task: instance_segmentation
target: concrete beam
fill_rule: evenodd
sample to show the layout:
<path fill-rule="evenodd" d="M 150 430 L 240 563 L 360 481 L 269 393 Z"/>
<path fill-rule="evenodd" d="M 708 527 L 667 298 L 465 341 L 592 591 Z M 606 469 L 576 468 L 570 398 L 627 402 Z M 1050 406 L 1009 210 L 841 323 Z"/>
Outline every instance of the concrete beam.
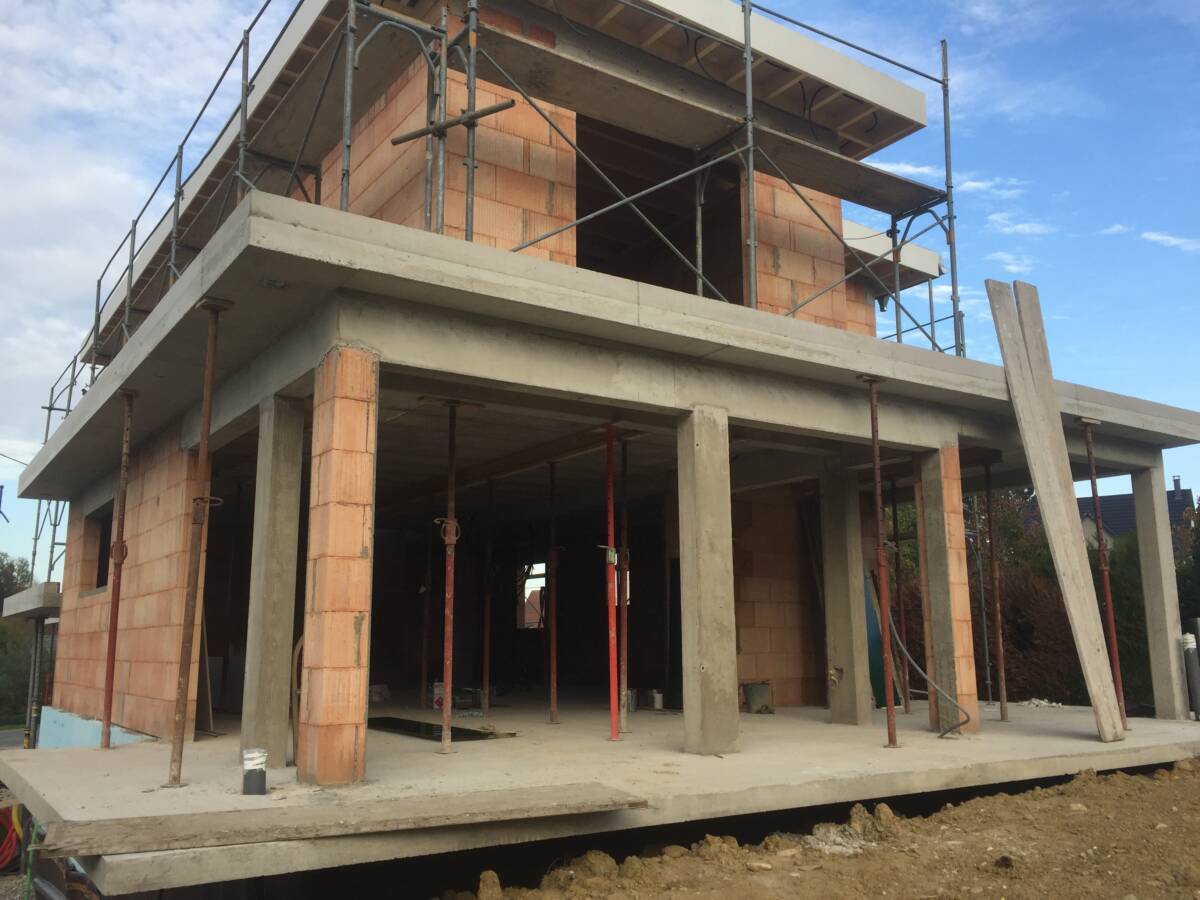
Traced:
<path fill-rule="evenodd" d="M 686 753 L 719 754 L 739 750 L 739 713 L 734 602 L 732 518 L 729 467 L 728 417 L 725 409 L 698 406 L 681 420 L 678 431 L 678 479 L 683 690 L 685 749 Z"/>
<path fill-rule="evenodd" d="M 1180 646 L 1181 626 L 1173 548 L 1166 498 L 1165 476 L 1161 458 L 1157 465 L 1133 474 L 1132 479 L 1144 608 L 1149 646 L 1149 654 L 1156 718 L 1185 719 L 1190 716 Z"/>
<path fill-rule="evenodd" d="M 837 724 L 870 725 L 873 707 L 868 655 L 862 537 L 861 500 L 857 475 L 834 463 L 823 471 L 820 482 L 820 500 L 823 591 L 825 606 L 827 667 L 831 721 Z"/>
<path fill-rule="evenodd" d="M 305 410 L 303 401 L 277 397 L 259 405 L 259 435 L 254 507 L 241 738 L 241 749 L 260 748 L 268 752 L 268 767 L 285 767 L 288 753 L 292 643 L 295 605 Z"/>

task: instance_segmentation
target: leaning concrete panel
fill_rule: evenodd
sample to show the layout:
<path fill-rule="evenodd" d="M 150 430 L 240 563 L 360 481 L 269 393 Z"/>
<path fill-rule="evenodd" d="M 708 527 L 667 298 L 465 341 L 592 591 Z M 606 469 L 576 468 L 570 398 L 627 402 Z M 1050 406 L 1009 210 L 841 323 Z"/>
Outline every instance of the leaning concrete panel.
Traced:
<path fill-rule="evenodd" d="M 1064 436 L 1053 406 L 1052 379 L 1036 288 L 1017 282 L 1021 321 L 1009 285 L 989 280 L 986 284 L 1011 394 L 1057 575 L 1101 740 L 1116 741 L 1124 737 L 1099 613 L 1099 609 L 1075 496 Z"/>

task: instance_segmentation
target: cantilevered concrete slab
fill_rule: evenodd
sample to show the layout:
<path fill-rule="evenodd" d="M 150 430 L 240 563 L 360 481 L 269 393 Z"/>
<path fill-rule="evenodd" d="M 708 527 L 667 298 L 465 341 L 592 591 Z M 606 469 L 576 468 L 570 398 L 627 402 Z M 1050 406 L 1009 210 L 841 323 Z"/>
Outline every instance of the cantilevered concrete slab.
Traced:
<path fill-rule="evenodd" d="M 682 755 L 683 725 L 680 714 L 639 711 L 630 715 L 631 731 L 617 744 L 608 741 L 607 707 L 581 699 L 565 701 L 561 725 L 547 725 L 542 703 L 493 710 L 491 720 L 499 730 L 518 732 L 514 739 L 460 743 L 453 755 L 439 756 L 435 742 L 370 731 L 366 785 L 320 790 L 295 783 L 294 770 L 272 774 L 270 796 L 241 796 L 236 732 L 188 746 L 188 785 L 170 790 L 161 787 L 170 747 L 158 742 L 140 743 L 103 753 L 90 749 L 0 752 L 0 777 L 43 823 L 275 810 L 283 820 L 296 822 L 340 804 L 351 818 L 356 804 L 411 800 L 414 812 L 440 796 L 449 807 L 478 791 L 566 786 L 589 780 L 645 801 L 646 807 L 581 815 L 332 837 L 104 856 L 84 861 L 89 873 L 106 895 L 313 869 L 567 836 L 1065 775 L 1088 769 L 1102 770 L 1164 763 L 1200 754 L 1200 726 L 1193 722 L 1136 719 L 1126 740 L 1115 745 L 1096 742 L 1090 709 L 1010 707 L 1011 722 L 998 723 L 996 707 L 984 707 L 981 735 L 940 740 L 926 730 L 927 712 L 922 702 L 898 717 L 901 749 L 885 749 L 882 710 L 869 726 L 829 725 L 825 709 L 787 708 L 772 716 L 741 715 L 742 751 L 727 757 Z M 431 713 L 391 707 L 381 711 L 417 717 Z"/>
<path fill-rule="evenodd" d="M 206 295 L 234 303 L 223 317 L 213 427 L 218 431 L 274 393 L 311 393 L 311 370 L 327 349 L 338 341 L 375 345 L 387 363 L 483 383 L 490 381 L 545 397 L 586 397 L 639 412 L 669 431 L 678 415 L 698 403 L 724 405 L 734 425 L 864 442 L 869 439 L 866 399 L 857 376 L 866 373 L 883 378 L 880 425 L 883 441 L 898 447 L 930 448 L 947 433 L 1004 450 L 1021 447 L 1002 368 L 608 276 L 542 261 L 255 191 L 247 197 L 21 475 L 21 496 L 70 498 L 108 474 L 118 456 L 120 436 L 119 385 L 140 391 L 134 443 L 181 415 L 192 432 L 202 371 L 205 319 L 193 306 Z M 1119 472 L 1155 465 L 1159 449 L 1200 441 L 1200 414 L 1063 382 L 1055 383 L 1071 453 L 1084 454 L 1076 419 L 1082 416 L 1105 422 L 1097 432 L 1097 459 Z M 442 334 L 454 328 L 460 353 L 437 353 L 425 336 Z"/>
<path fill-rule="evenodd" d="M 851 220 L 843 219 L 843 238 L 850 249 L 845 252 L 845 269 L 848 274 L 862 266 L 861 260 L 869 262 L 877 257 L 882 257 L 869 266 L 874 275 L 874 279 L 865 273 L 861 277 L 870 297 L 875 298 L 887 294 L 879 282 L 891 289 L 895 280 L 892 257 L 892 242 L 885 230 L 874 229 Z M 901 290 L 939 278 L 944 271 L 939 253 L 914 242 L 901 247 L 899 272 Z M 939 236 L 942 232 L 934 231 L 934 237 Z"/>
<path fill-rule="evenodd" d="M 58 616 L 61 606 L 61 588 L 58 582 L 37 583 L 22 591 L 0 600 L 1 616 L 5 618 L 41 619 Z"/>

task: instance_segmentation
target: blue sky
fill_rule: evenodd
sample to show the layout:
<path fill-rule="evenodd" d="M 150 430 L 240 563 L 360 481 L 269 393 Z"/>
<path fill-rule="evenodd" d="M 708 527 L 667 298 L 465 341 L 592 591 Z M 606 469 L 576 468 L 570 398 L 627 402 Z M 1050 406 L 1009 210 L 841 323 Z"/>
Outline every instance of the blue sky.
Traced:
<path fill-rule="evenodd" d="M 1200 5 L 1192 0 L 936 0 L 902 3 L 773 0 L 781 11 L 935 73 L 939 37 L 950 40 L 960 268 L 969 356 L 1000 362 L 982 288 L 984 278 L 1022 278 L 1041 288 L 1056 377 L 1195 409 L 1200 308 L 1193 298 L 1200 280 L 1200 176 L 1200 50 Z M 19 0 L 0 0 L 0 170 L 6 172 L 7 199 L 0 207 L 4 373 L 0 378 L 0 452 L 27 461 L 40 444 L 45 392 L 88 327 L 95 278 L 160 173 L 257 5 L 249 0 L 100 0 L 40 3 L 36 16 Z M 941 114 L 937 89 L 897 73 L 929 93 L 930 127 L 871 160 L 930 183 L 941 179 Z M 0 551 L 29 554 L 34 504 L 15 500 L 17 465 L 0 459 L 3 506 L 12 523 L 0 523 Z M 1185 485 L 1200 489 L 1200 449 L 1168 451 L 1166 475 L 1180 474 Z M 274 0 L 261 28 L 267 36 L 291 10 L 289 0 Z M 1128 491 L 1128 479 L 1113 479 L 1105 490 Z M 200 137 L 212 135 L 217 116 L 200 125 Z"/>

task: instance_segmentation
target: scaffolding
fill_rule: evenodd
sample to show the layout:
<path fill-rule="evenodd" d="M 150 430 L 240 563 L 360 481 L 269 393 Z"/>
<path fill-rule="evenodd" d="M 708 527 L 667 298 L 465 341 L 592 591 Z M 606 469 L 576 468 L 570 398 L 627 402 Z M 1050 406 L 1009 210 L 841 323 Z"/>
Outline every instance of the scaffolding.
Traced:
<path fill-rule="evenodd" d="M 896 342 L 917 331 L 934 351 L 967 355 L 959 298 L 951 151 L 949 58 L 946 40 L 940 43 L 941 75 L 931 74 L 817 28 L 751 0 L 740 0 L 743 34 L 741 42 L 633 0 L 611 0 L 686 34 L 701 73 L 706 73 L 701 53 L 722 46 L 741 54 L 742 114 L 738 125 L 709 146 L 694 148 L 695 164 L 643 190 L 626 194 L 488 48 L 500 34 L 481 23 L 480 0 L 465 0 L 458 30 L 451 29 L 448 3 L 441 3 L 434 24 L 361 0 L 331 0 L 312 21 L 307 38 L 322 41 L 318 49 L 298 47 L 300 75 L 271 60 L 273 51 L 306 4 L 300 1 L 252 73 L 251 44 L 273 0 L 266 0 L 248 26 L 148 197 L 96 280 L 93 322 L 81 346 L 51 386 L 46 404 L 45 441 L 189 266 L 249 189 L 267 190 L 322 204 L 322 167 L 307 158 L 312 145 L 340 145 L 339 209 L 350 211 L 354 124 L 366 111 L 355 84 L 365 84 L 364 96 L 377 92 L 388 67 L 421 59 L 426 73 L 426 127 L 392 138 L 393 145 L 425 141 L 424 229 L 445 233 L 447 137 L 452 128 L 466 128 L 465 239 L 474 239 L 476 132 L 479 121 L 513 106 L 513 101 L 477 108 L 477 87 L 483 67 L 490 81 L 515 91 L 613 194 L 613 202 L 509 248 L 516 253 L 617 210 L 628 208 L 694 277 L 697 296 L 727 301 L 705 270 L 702 214 L 708 175 L 721 163 L 737 161 L 744 176 L 743 280 L 745 305 L 758 307 L 755 171 L 777 177 L 839 243 L 855 268 L 786 309 L 788 317 L 856 277 L 870 283 L 882 311 L 893 303 Z M 785 143 L 838 170 L 835 179 L 869 178 L 870 184 L 841 195 L 855 203 L 877 189 L 888 189 L 888 250 L 872 254 L 857 250 L 802 191 L 761 139 L 758 109 L 770 100 L 756 96 L 755 69 L 763 59 L 753 44 L 755 13 L 817 36 L 941 87 L 945 176 L 944 189 L 933 189 L 868 167 L 794 133 L 784 136 Z M 911 311 L 902 299 L 902 254 L 905 247 L 939 229 L 948 247 L 951 313 L 935 316 L 932 278 L 928 282 L 928 319 Z M 694 187 L 695 243 L 689 252 L 668 237 L 637 204 L 655 192 L 690 181 Z M 231 136 L 225 151 L 219 137 L 185 178 L 185 157 L 206 113 L 236 70 L 239 103 L 220 134 Z M 65 546 L 59 535 L 65 503 L 39 500 L 33 546 L 34 565 L 40 544 L 48 542 L 47 581 L 60 560 Z M 449 69 L 459 68 L 465 76 L 467 107 L 453 116 L 447 107 Z M 145 225 L 167 184 L 174 185 L 169 205 L 151 229 Z M 340 65 L 342 94 L 339 110 L 322 116 Z M 258 91 L 258 83 L 290 79 L 283 94 Z M 296 103 L 309 101 L 307 114 L 276 115 L 285 103 Z M 936 325 L 950 320 L 953 340 L 939 343 Z M 587 33 L 552 4 L 565 26 L 581 34 Z M 119 272 L 112 271 L 119 257 L 127 261 Z"/>

